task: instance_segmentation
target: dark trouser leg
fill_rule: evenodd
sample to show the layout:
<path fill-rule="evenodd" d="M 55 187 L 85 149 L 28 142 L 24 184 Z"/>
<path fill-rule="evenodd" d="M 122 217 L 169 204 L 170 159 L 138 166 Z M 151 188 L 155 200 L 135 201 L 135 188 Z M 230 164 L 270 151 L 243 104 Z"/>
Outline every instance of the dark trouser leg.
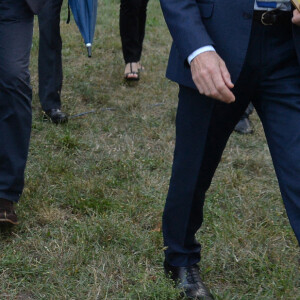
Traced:
<path fill-rule="evenodd" d="M 229 105 L 201 96 L 198 91 L 187 88 L 180 87 L 178 111 L 176 126 L 176 143 L 172 174 L 168 196 L 166 202 L 163 218 L 163 227 L 164 241 L 167 248 L 165 252 L 167 262 L 174 266 L 188 266 L 200 261 L 200 245 L 195 239 L 195 234 L 202 224 L 203 218 L 203 209 L 205 194 L 209 186 L 229 137 L 254 95 L 259 78 L 256 74 L 261 66 L 260 47 L 262 34 L 260 28 L 254 27 L 248 51 L 240 77 L 233 90 L 237 101 Z"/>
<path fill-rule="evenodd" d="M 60 97 L 62 86 L 63 75 L 62 66 L 62 43 L 60 33 L 60 13 L 63 0 L 48 0 L 44 7 L 38 16 L 40 33 L 39 48 L 39 96 L 42 108 L 44 111 L 52 109 L 60 109 L 61 105 L 61 101 Z"/>
<path fill-rule="evenodd" d="M 197 91 L 180 86 L 179 99 L 176 121 L 176 142 L 171 180 L 168 194 L 163 215 L 163 227 L 164 243 L 167 248 L 165 252 L 168 263 L 174 266 L 183 266 L 188 265 L 189 256 L 200 254 L 200 248 L 196 246 L 190 249 L 184 245 L 186 234 L 186 229 L 191 209 L 191 204 L 195 190 L 198 175 L 202 160 L 207 133 L 213 106 L 215 101 L 200 95 Z"/>
<path fill-rule="evenodd" d="M 261 84 L 259 94 L 255 99 L 254 105 L 262 121 L 270 151 L 273 161 L 282 196 L 289 219 L 300 245 L 300 68 L 295 51 L 291 31 L 289 25 L 285 30 L 281 29 L 282 33 L 277 29 L 273 36 L 281 37 L 280 42 L 281 47 L 278 47 L 279 38 L 269 45 L 268 49 L 276 49 L 282 52 L 276 52 L 272 55 L 269 50 L 267 56 L 267 60 L 273 64 L 266 64 L 265 68 L 266 72 L 264 79 Z"/>
<path fill-rule="evenodd" d="M 300 75 L 299 71 L 297 86 L 298 92 L 297 98 L 291 94 L 286 96 L 283 102 L 277 101 L 278 95 L 274 95 L 273 99 L 268 96 L 265 98 L 256 106 L 262 121 L 270 150 L 286 210 L 292 227 L 300 245 L 300 157 L 300 101 L 300 85 L 299 81 Z"/>
<path fill-rule="evenodd" d="M 141 6 L 140 12 L 139 27 L 139 48 L 140 50 L 139 55 L 140 59 L 139 60 L 141 59 L 142 51 L 143 47 L 143 43 L 145 35 L 145 31 L 147 14 L 147 10 L 148 0 L 144 0 Z"/>
<path fill-rule="evenodd" d="M 142 47 L 145 31 L 146 11 L 148 0 L 121 0 L 120 11 L 120 33 L 121 37 L 123 54 L 125 63 L 133 62 L 137 62 L 141 59 Z"/>
<path fill-rule="evenodd" d="M 25 14 L 26 6 L 15 16 L 15 19 L 0 21 L 0 102 L 0 139 L 1 143 L 0 152 L 0 197 L 8 200 L 17 202 L 22 192 L 24 183 L 24 173 L 28 152 L 31 127 L 31 91 L 29 69 L 28 71 L 31 45 L 32 41 L 33 17 L 30 13 L 22 19 L 22 14 Z"/>
<path fill-rule="evenodd" d="M 240 92 L 241 95 L 234 104 L 228 105 L 216 101 L 214 105 L 209 106 L 207 112 L 202 110 L 201 115 L 197 116 L 191 111 L 187 114 L 182 114 L 183 106 L 189 105 L 186 102 L 194 102 L 195 107 L 204 101 L 204 97 L 200 96 L 198 92 L 190 89 L 181 87 L 181 97 L 179 97 L 179 101 L 177 125 L 177 137 L 172 176 L 170 186 L 163 217 L 163 224 L 165 244 L 168 248 L 165 253 L 168 263 L 174 266 L 186 266 L 199 262 L 200 258 L 200 246 L 195 239 L 195 234 L 202 224 L 203 218 L 203 209 L 205 194 L 210 185 L 212 178 L 220 160 L 228 139 L 236 124 L 245 110 L 250 100 L 246 93 Z M 213 103 L 213 99 L 205 99 Z M 199 112 L 199 108 L 194 108 L 194 110 Z"/>
<path fill-rule="evenodd" d="M 300 100 L 300 71 L 296 80 L 294 88 L 297 88 L 297 94 L 285 94 L 284 98 L 278 99 L 283 95 L 277 94 L 269 95 L 265 95 L 256 103 L 256 108 L 262 121 L 273 161 L 285 207 L 292 227 L 300 245 L 300 156 Z"/>

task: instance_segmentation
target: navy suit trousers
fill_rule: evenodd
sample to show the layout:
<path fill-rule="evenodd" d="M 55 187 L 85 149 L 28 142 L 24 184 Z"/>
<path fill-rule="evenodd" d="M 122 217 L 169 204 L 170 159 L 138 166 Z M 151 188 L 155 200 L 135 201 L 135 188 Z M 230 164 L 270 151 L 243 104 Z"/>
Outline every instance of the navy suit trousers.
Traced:
<path fill-rule="evenodd" d="M 33 14 L 24 0 L 4 0 L 0 2 L 0 139 L 1 143 L 0 150 L 0 197 L 12 201 L 18 201 L 23 189 L 24 179 L 24 171 L 27 158 L 31 128 L 31 98 L 32 94 L 30 85 L 29 62 L 32 39 L 33 23 Z"/>
<path fill-rule="evenodd" d="M 186 266 L 199 262 L 201 246 L 195 239 L 195 234 L 202 224 L 204 199 L 229 137 L 251 100 L 256 108 L 263 125 L 286 209 L 290 222 L 298 240 L 300 243 L 300 83 L 300 69 L 292 36 L 291 24 L 267 26 L 254 22 L 252 28 L 250 42 L 241 74 L 233 90 L 236 97 L 236 102 L 229 105 L 209 98 L 199 94 L 198 90 L 180 86 L 178 110 L 176 124 L 176 142 L 171 182 L 163 216 L 163 229 L 166 259 L 172 266 Z"/>
<path fill-rule="evenodd" d="M 39 77 L 39 96 L 42 108 L 45 111 L 51 109 L 61 109 L 61 93 L 63 77 L 62 62 L 62 42 L 60 34 L 60 14 L 63 0 L 48 0 L 38 16 L 40 37 L 39 42 L 39 57 L 38 61 Z"/>

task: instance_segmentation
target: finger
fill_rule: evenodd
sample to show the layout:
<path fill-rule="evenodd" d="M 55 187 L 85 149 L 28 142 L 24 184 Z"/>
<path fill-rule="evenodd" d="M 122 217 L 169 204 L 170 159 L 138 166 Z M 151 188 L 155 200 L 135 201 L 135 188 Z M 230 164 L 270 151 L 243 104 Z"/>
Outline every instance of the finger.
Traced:
<path fill-rule="evenodd" d="M 198 81 L 195 81 L 196 86 L 200 94 L 204 94 L 204 90 L 202 81 L 200 80 L 196 80 Z"/>
<path fill-rule="evenodd" d="M 231 80 L 231 76 L 225 64 L 225 62 L 221 61 L 220 63 L 220 67 L 221 73 L 225 83 L 228 86 L 226 87 L 233 88 L 234 86 L 234 85 Z"/>
<path fill-rule="evenodd" d="M 205 94 L 209 91 L 206 89 L 206 86 L 203 80 L 200 78 L 199 81 L 199 91 L 201 94 Z"/>
<path fill-rule="evenodd" d="M 220 72 L 216 72 L 212 75 L 212 79 L 216 89 L 218 93 L 217 95 L 218 99 L 222 101 L 227 103 L 231 103 L 235 101 L 235 97 L 226 84 L 221 74 L 221 70 Z"/>

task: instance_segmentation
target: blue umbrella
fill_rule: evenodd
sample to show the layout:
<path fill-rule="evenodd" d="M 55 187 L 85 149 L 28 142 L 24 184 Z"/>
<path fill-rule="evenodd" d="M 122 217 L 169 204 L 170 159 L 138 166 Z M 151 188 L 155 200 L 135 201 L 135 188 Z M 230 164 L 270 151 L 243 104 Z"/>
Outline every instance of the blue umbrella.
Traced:
<path fill-rule="evenodd" d="M 82 35 L 88 51 L 88 56 L 91 57 L 91 49 L 93 41 L 94 35 L 97 16 L 97 10 L 98 0 L 69 0 L 69 5 L 71 9 L 76 23 Z"/>

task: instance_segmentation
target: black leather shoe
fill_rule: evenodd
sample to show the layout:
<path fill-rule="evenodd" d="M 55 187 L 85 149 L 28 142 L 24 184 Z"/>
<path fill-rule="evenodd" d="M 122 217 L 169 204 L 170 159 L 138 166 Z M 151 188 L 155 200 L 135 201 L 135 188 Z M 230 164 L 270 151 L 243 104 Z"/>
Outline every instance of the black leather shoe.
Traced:
<path fill-rule="evenodd" d="M 18 219 L 16 214 L 14 210 L 14 207 L 13 202 L 4 199 L 0 199 L 0 225 L 7 225 L 11 224 L 16 225 L 18 224 Z"/>
<path fill-rule="evenodd" d="M 214 299 L 212 295 L 208 289 L 203 283 L 199 273 L 199 267 L 195 264 L 191 266 L 185 267 L 176 267 L 169 265 L 165 260 L 164 267 L 166 275 L 170 277 L 176 284 L 177 288 L 183 289 L 182 297 L 186 297 L 190 299 L 207 300 L 212 300 Z"/>
<path fill-rule="evenodd" d="M 63 113 L 60 109 L 51 109 L 46 111 L 45 110 L 44 115 L 45 119 L 50 119 L 53 123 L 58 124 L 66 123 L 68 121 L 68 117 L 67 114 Z"/>
<path fill-rule="evenodd" d="M 242 118 L 235 127 L 235 131 L 241 134 L 249 134 L 253 133 L 253 129 L 252 128 L 251 123 L 248 117 L 244 117 L 246 118 Z"/>

